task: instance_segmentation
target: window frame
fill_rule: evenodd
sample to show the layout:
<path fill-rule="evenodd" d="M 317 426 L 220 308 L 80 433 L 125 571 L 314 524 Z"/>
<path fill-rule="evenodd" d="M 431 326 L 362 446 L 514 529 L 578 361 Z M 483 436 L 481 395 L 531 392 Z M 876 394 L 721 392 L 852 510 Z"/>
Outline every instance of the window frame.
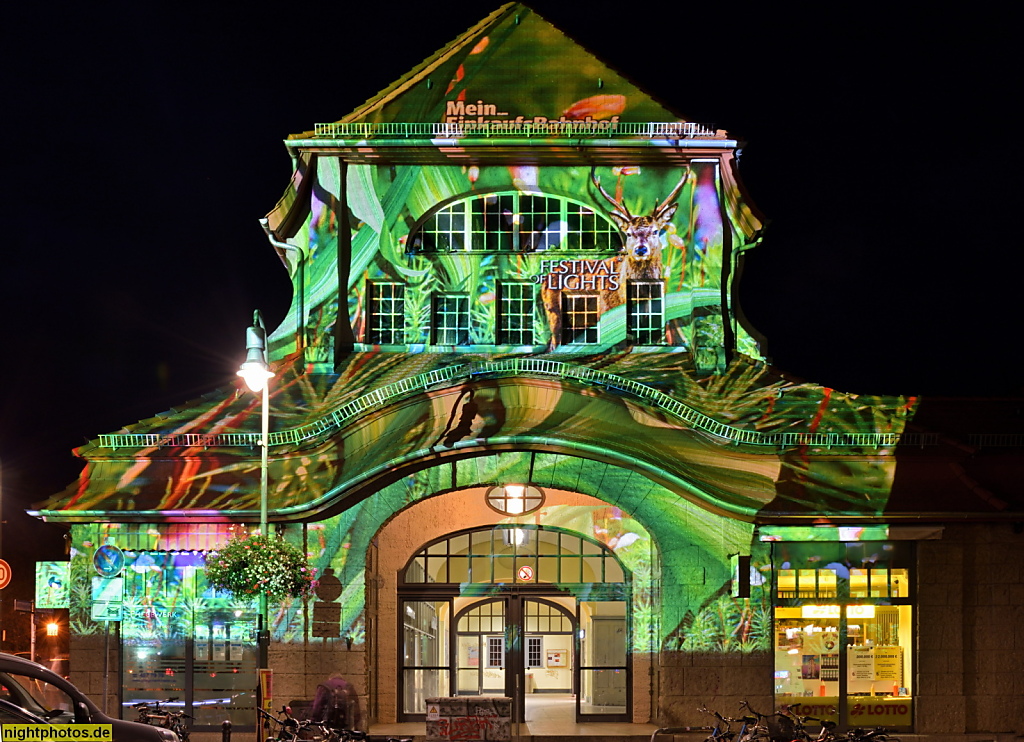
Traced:
<path fill-rule="evenodd" d="M 436 292 L 432 298 L 431 319 L 432 319 L 430 331 L 432 345 L 443 346 L 467 346 L 472 344 L 471 339 L 472 327 L 469 294 L 464 292 Z M 455 301 L 465 305 L 463 310 L 460 305 L 454 312 L 447 309 L 442 310 L 442 302 Z M 465 322 L 452 327 L 441 323 L 442 317 L 455 317 Z M 456 333 L 455 342 L 447 342 L 449 332 Z"/>
<path fill-rule="evenodd" d="M 915 676 L 920 657 L 916 650 L 918 609 L 914 588 L 916 557 L 912 542 L 838 542 L 846 552 L 843 557 L 827 542 L 772 542 L 773 567 L 771 586 L 773 651 L 775 655 L 773 696 L 777 705 L 794 705 L 828 702 L 832 712 L 818 712 L 843 728 L 859 726 L 865 701 L 885 708 L 887 725 L 905 732 L 913 727 L 915 700 L 921 689 Z M 880 664 L 876 657 L 872 679 L 855 676 L 854 653 L 884 651 L 890 654 Z M 824 638 L 834 630 L 833 645 L 824 640 L 824 649 L 817 647 L 816 631 Z M 854 573 L 867 572 L 863 588 L 855 588 Z M 893 649 L 899 649 L 898 660 L 893 659 Z M 898 671 L 901 682 L 890 678 Z M 876 640 L 886 634 L 887 641 Z M 812 695 L 817 701 L 804 698 Z"/>
<path fill-rule="evenodd" d="M 407 286 L 404 282 L 389 281 L 369 281 L 367 287 L 367 319 L 365 335 L 367 344 L 374 345 L 404 345 L 407 336 L 408 324 L 405 311 L 406 301 L 405 291 Z M 377 320 L 382 317 L 398 318 L 401 325 L 397 327 L 381 328 Z M 383 301 L 399 302 L 400 310 L 386 313 L 380 312 L 379 305 Z M 382 296 L 381 291 L 383 287 L 398 289 L 397 296 L 393 292 L 389 297 Z M 381 337 L 383 333 L 392 333 L 389 341 L 384 341 Z"/>
<path fill-rule="evenodd" d="M 562 294 L 561 309 L 562 326 L 561 331 L 561 341 L 563 345 L 583 345 L 596 344 L 600 342 L 600 298 L 597 293 L 583 292 L 566 293 Z M 571 305 L 581 301 L 593 301 L 593 309 L 587 308 L 579 310 Z M 580 325 L 576 324 L 572 320 L 579 317 L 584 317 L 584 324 Z"/>
<path fill-rule="evenodd" d="M 576 253 L 611 256 L 619 253 L 623 245 L 621 231 L 601 208 L 567 196 L 534 190 L 517 190 L 502 189 L 467 195 L 439 205 L 426 214 L 411 231 L 408 240 L 410 252 L 418 254 L 471 253 L 478 254 L 552 252 L 557 254 Z M 486 227 L 491 218 L 487 210 L 477 211 L 473 206 L 493 200 L 500 214 L 511 214 L 509 228 L 504 230 L 499 223 L 492 231 Z M 542 229 L 524 230 L 524 225 L 536 222 L 537 216 L 547 220 Z M 506 235 L 507 246 L 487 247 L 490 235 L 495 235 L 499 244 Z M 538 208 L 527 199 L 545 199 L 544 208 Z M 557 233 L 555 244 L 548 245 L 543 236 Z M 424 237 L 432 236 L 432 246 L 423 247 Z M 541 245 L 528 244 L 541 234 Z M 445 222 L 444 228 L 433 226 L 440 221 Z M 587 240 L 594 244 L 586 247 Z"/>
<path fill-rule="evenodd" d="M 627 335 L 632 338 L 637 345 L 662 345 L 666 344 L 665 331 L 665 286 L 664 281 L 638 281 L 632 280 L 627 282 L 626 289 L 626 295 Z M 657 296 L 637 296 L 638 288 L 658 287 Z M 657 311 L 642 311 L 642 302 L 657 303 L 658 307 Z M 639 319 L 648 319 L 641 328 Z"/>
<path fill-rule="evenodd" d="M 503 669 L 505 665 L 505 645 L 504 636 L 486 635 L 487 646 L 487 669 L 496 668 Z"/>
<path fill-rule="evenodd" d="M 521 346 L 534 346 L 536 339 L 533 325 L 537 298 L 536 283 L 528 281 L 514 280 L 499 280 L 497 284 L 497 295 L 496 341 L 498 345 Z M 509 328 L 506 321 L 510 317 L 517 317 L 526 327 Z M 509 312 L 509 305 L 514 303 L 522 306 L 522 312 Z M 522 333 L 518 342 L 509 339 L 510 333 Z M 509 296 L 520 291 L 529 296 Z"/>
<path fill-rule="evenodd" d="M 526 636 L 526 649 L 524 661 L 526 669 L 540 669 L 544 667 L 543 635 L 536 636 Z"/>

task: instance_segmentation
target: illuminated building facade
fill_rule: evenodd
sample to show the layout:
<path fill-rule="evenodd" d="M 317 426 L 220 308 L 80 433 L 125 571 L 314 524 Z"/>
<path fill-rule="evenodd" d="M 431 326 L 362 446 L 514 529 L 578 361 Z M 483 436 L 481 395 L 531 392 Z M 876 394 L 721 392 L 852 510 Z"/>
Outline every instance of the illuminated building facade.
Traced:
<path fill-rule="evenodd" d="M 272 607 L 270 656 L 276 700 L 310 699 L 318 682 L 337 669 L 357 685 L 375 722 L 422 721 L 428 696 L 508 694 L 523 717 L 540 694 L 573 694 L 577 720 L 702 724 L 694 709 L 703 702 L 729 713 L 745 698 L 758 709 L 784 705 L 852 727 L 880 724 L 931 733 L 986 731 L 985 702 L 1020 705 L 970 666 L 982 637 L 954 636 L 966 617 L 1023 640 L 965 581 L 996 585 L 1006 575 L 969 567 L 980 554 L 1021 553 L 1008 513 L 1021 510 L 964 477 L 933 475 L 935 439 L 909 428 L 918 400 L 860 396 L 787 379 L 766 364 L 760 339 L 735 305 L 735 282 L 744 253 L 759 243 L 764 223 L 737 179 L 738 143 L 727 132 L 687 121 L 626 81 L 525 6 L 503 7 L 345 118 L 287 139 L 295 174 L 264 226 L 295 287 L 290 314 L 271 335 L 270 527 L 306 550 L 330 591 Z M 89 690 L 99 691 L 98 668 L 74 659 L 114 645 L 120 702 L 180 695 L 201 728 L 251 723 L 256 671 L 255 606 L 208 588 L 203 573 L 204 554 L 253 529 L 259 513 L 259 398 L 229 388 L 93 441 L 77 452 L 87 462 L 80 481 L 36 510 L 41 517 L 73 524 L 72 665 Z M 126 557 L 121 576 L 96 576 L 92 559 L 100 546 L 116 546 Z M 1007 616 L 1022 609 L 1018 583 L 1005 604 Z"/>

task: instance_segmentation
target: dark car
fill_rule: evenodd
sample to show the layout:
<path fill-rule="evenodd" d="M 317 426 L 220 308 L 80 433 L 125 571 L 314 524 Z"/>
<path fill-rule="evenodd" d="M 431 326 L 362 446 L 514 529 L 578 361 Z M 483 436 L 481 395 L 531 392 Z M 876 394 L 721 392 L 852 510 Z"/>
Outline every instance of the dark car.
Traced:
<path fill-rule="evenodd" d="M 114 742 L 179 742 L 178 736 L 170 730 L 107 716 L 68 680 L 37 663 L 12 655 L 0 653 L 0 723 L 95 724 L 111 724 Z"/>

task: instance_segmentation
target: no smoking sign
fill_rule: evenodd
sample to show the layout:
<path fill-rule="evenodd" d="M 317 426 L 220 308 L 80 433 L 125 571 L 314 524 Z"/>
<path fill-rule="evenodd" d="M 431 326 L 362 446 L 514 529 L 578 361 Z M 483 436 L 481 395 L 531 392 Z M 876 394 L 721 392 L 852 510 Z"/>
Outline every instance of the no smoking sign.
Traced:
<path fill-rule="evenodd" d="M 517 575 L 520 581 L 532 581 L 534 577 L 534 569 L 530 566 L 523 566 L 519 568 Z"/>

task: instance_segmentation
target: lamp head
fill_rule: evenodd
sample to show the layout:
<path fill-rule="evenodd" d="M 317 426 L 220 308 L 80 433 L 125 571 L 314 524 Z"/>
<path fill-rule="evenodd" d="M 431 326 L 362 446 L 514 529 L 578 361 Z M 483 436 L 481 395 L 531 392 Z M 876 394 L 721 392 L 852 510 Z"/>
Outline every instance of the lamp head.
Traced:
<path fill-rule="evenodd" d="M 269 367 L 266 351 L 266 333 L 259 310 L 254 312 L 253 325 L 246 330 L 246 358 L 237 372 L 245 381 L 251 391 L 262 391 L 268 381 L 274 374 Z"/>
<path fill-rule="evenodd" d="M 275 375 L 261 359 L 253 361 L 248 359 L 240 365 L 237 375 L 243 378 L 246 384 L 251 391 L 258 392 L 263 390 L 269 379 Z"/>

